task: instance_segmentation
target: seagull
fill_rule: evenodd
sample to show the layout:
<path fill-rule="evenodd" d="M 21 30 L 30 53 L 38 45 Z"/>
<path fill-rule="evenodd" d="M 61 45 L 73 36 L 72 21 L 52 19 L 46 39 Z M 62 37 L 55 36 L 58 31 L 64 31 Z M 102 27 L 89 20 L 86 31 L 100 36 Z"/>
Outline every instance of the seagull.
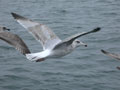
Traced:
<path fill-rule="evenodd" d="M 28 60 L 33 61 L 40 62 L 46 60 L 44 59 L 53 58 L 58 58 L 66 55 L 70 53 L 76 48 L 82 45 L 85 45 L 83 46 L 87 47 L 87 44 L 84 43 L 77 39 L 78 38 L 85 35 L 92 33 L 94 33 L 100 31 L 100 29 L 102 28 L 98 27 L 90 31 L 81 33 L 78 33 L 67 38 L 63 40 L 62 40 L 49 28 L 45 25 L 31 20 L 27 18 L 12 12 L 13 13 L 11 13 L 14 18 L 15 20 L 16 18 L 16 21 L 26 29 L 27 29 L 29 33 L 31 33 L 36 40 L 41 43 L 42 47 L 43 47 L 43 51 L 35 53 L 31 53 L 27 46 L 21 38 L 17 35 L 13 34 L 9 32 L 5 32 L 4 30 L 3 35 L 3 37 L 1 33 L 0 35 L 1 39 L 12 45 L 19 51 L 24 55 L 25 55 Z M 6 34 L 4 36 L 4 33 L 8 33 Z"/>
<path fill-rule="evenodd" d="M 101 52 L 108 56 L 109 56 L 118 60 L 120 60 L 120 54 L 111 53 L 107 51 L 103 50 L 101 50 Z M 119 66 L 116 68 L 120 70 L 120 66 Z"/>
<path fill-rule="evenodd" d="M 105 54 L 114 58 L 120 60 L 120 55 L 118 54 L 108 52 L 104 50 L 101 50 L 101 52 Z"/>
<path fill-rule="evenodd" d="M 30 51 L 27 46 L 21 38 L 17 35 L 10 32 L 6 32 L 11 30 L 5 27 L 1 26 L 0 27 L 0 39 L 6 42 L 11 45 L 20 52 L 24 55 L 28 53 L 30 53 Z"/>

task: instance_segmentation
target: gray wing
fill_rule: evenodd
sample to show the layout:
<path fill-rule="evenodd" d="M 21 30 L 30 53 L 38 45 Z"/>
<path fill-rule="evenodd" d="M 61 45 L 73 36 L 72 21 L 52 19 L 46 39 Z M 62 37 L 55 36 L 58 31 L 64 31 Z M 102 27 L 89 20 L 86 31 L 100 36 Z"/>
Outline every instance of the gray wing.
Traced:
<path fill-rule="evenodd" d="M 56 36 L 54 32 L 51 31 L 53 30 L 51 30 L 45 25 L 38 23 L 26 18 L 15 13 L 11 13 L 12 15 L 17 21 L 19 23 L 25 28 L 28 29 L 29 32 L 33 35 L 35 39 L 39 41 L 42 45 L 44 50 L 47 49 L 51 49 L 52 48 L 57 44 L 61 42 L 61 39 L 60 39 Z"/>
<path fill-rule="evenodd" d="M 90 31 L 81 33 L 76 34 L 64 40 L 64 42 L 66 42 L 70 44 L 76 39 L 80 37 L 88 34 L 93 33 L 100 31 L 101 28 L 98 27 Z"/>
<path fill-rule="evenodd" d="M 22 39 L 18 36 L 9 32 L 0 32 L 0 39 L 3 40 L 14 47 L 16 49 L 24 55 L 30 53 L 30 51 L 27 46 Z"/>
<path fill-rule="evenodd" d="M 61 44 L 56 45 L 54 49 L 60 47 L 58 46 L 64 45 L 65 46 L 66 45 L 67 46 L 73 43 L 74 40 L 80 37 L 88 34 L 93 33 L 100 31 L 101 28 L 98 27 L 96 28 L 95 29 L 88 32 L 79 33 L 72 36 L 64 40 L 62 41 L 64 42 L 59 43 Z"/>
<path fill-rule="evenodd" d="M 105 54 L 114 58 L 120 60 L 120 55 L 118 54 L 111 53 L 104 50 L 101 50 L 101 52 Z"/>

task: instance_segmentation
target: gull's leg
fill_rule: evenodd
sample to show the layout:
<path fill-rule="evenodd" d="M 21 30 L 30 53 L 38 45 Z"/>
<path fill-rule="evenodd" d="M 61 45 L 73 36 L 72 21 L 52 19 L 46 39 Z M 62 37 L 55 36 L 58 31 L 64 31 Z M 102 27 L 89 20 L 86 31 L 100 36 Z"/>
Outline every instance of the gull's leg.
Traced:
<path fill-rule="evenodd" d="M 36 60 L 36 62 L 40 62 L 46 60 L 43 58 Z"/>

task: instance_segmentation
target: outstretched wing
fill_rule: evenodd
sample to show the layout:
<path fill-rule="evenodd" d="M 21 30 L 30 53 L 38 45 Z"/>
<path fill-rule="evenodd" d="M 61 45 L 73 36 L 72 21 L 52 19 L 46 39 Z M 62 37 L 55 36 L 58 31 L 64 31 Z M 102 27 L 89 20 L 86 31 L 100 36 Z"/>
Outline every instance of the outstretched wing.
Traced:
<path fill-rule="evenodd" d="M 93 33 L 100 31 L 101 28 L 98 27 L 96 28 L 95 29 L 88 32 L 79 33 L 72 36 L 64 40 L 64 42 L 66 42 L 70 44 L 76 39 L 80 37 L 88 34 Z"/>
<path fill-rule="evenodd" d="M 120 60 L 120 55 L 118 54 L 111 53 L 104 50 L 101 50 L 101 52 L 105 54 L 114 58 Z"/>
<path fill-rule="evenodd" d="M 62 45 L 66 45 L 67 46 L 73 43 L 74 40 L 80 37 L 88 34 L 93 33 L 100 31 L 101 28 L 98 27 L 96 28 L 95 29 L 88 32 L 79 33 L 72 36 L 64 40 L 62 41 L 64 42 L 59 43 L 61 44 L 56 45 L 54 49 L 57 48 Z"/>
<path fill-rule="evenodd" d="M 52 30 L 51 30 L 45 25 L 38 23 L 26 18 L 15 13 L 11 13 L 12 15 L 24 28 L 28 29 L 29 32 L 32 33 L 32 34 L 36 40 L 38 40 L 42 45 L 44 50 L 47 49 L 51 49 L 52 48 L 57 44 L 61 42 L 61 39 L 58 38 Z"/>
<path fill-rule="evenodd" d="M 3 40 L 14 47 L 16 49 L 24 55 L 30 53 L 30 51 L 27 46 L 22 39 L 18 36 L 9 32 L 0 32 L 0 39 Z"/>

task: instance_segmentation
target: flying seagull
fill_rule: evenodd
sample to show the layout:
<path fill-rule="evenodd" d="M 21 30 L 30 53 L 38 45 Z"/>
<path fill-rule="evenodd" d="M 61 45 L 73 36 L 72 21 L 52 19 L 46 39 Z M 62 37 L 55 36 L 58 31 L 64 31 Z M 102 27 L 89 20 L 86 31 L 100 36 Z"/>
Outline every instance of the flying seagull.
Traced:
<path fill-rule="evenodd" d="M 107 51 L 103 50 L 101 50 L 101 52 L 108 56 L 109 56 L 118 60 L 120 60 L 120 54 L 111 53 Z M 120 69 L 119 65 L 117 68 L 120 70 Z"/>
<path fill-rule="evenodd" d="M 6 32 L 11 30 L 5 27 L 1 26 L 0 27 L 0 39 L 3 40 L 14 47 L 16 49 L 24 55 L 28 53 L 30 53 L 30 51 L 27 46 L 21 38 L 17 35 L 10 32 Z"/>
<path fill-rule="evenodd" d="M 105 54 L 114 58 L 120 60 L 120 55 L 118 54 L 108 52 L 104 50 L 101 50 L 101 52 Z"/>
<path fill-rule="evenodd" d="M 81 45 L 84 45 L 86 47 L 87 45 L 79 40 L 76 39 L 78 38 L 85 35 L 92 33 L 98 32 L 101 29 L 98 27 L 90 31 L 81 33 L 78 33 L 70 37 L 63 40 L 62 40 L 57 36 L 56 36 L 54 32 L 45 25 L 43 24 L 41 24 L 37 22 L 35 22 L 29 19 L 15 13 L 11 13 L 14 18 L 15 19 L 16 19 L 18 23 L 28 30 L 34 37 L 36 40 L 40 42 L 43 48 L 43 52 L 31 53 L 27 46 L 20 37 L 16 35 L 9 32 L 5 32 L 3 29 L 4 32 L 1 32 L 0 37 L 1 37 L 0 40 L 1 39 L 12 45 L 19 51 L 24 55 L 27 56 L 25 57 L 31 61 L 35 61 L 38 62 L 43 61 L 48 58 L 56 58 L 64 56 L 72 52 L 73 50 Z"/>

